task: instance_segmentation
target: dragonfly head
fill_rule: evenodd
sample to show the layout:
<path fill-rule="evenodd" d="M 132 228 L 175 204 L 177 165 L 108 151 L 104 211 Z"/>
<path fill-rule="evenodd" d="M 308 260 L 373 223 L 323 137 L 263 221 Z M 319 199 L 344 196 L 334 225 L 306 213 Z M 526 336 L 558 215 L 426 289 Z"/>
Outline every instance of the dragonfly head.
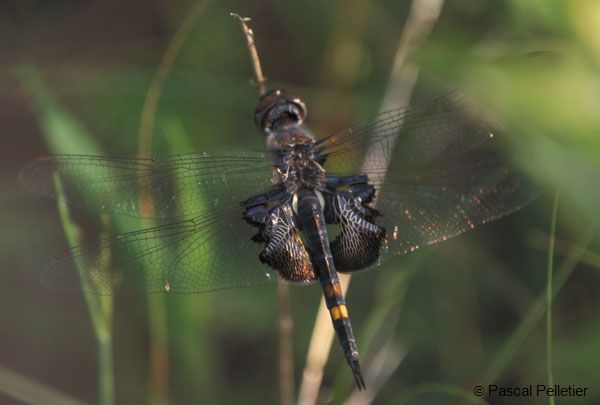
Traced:
<path fill-rule="evenodd" d="M 255 110 L 255 123 L 259 129 L 268 134 L 287 128 L 301 125 L 306 115 L 306 107 L 304 101 L 298 97 L 289 94 L 284 90 L 278 89 L 274 89 L 267 92 L 259 98 L 259 102 Z"/>

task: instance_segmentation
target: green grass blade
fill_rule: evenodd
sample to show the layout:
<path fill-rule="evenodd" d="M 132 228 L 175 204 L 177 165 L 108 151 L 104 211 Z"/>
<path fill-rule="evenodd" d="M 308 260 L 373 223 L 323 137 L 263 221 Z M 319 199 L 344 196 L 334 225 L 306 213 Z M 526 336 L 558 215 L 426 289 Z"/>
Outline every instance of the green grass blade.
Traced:
<path fill-rule="evenodd" d="M 189 295 L 185 294 L 171 297 L 168 303 L 169 324 L 177 327 L 170 327 L 171 335 L 173 359 L 174 389 L 185 390 L 179 393 L 179 398 L 192 397 L 208 402 L 217 401 L 215 371 L 218 367 L 213 347 L 216 343 L 212 339 L 212 335 L 207 333 L 209 323 L 213 321 L 214 294 Z M 161 131 L 165 134 L 164 141 L 169 154 L 189 152 L 195 150 L 189 134 L 178 114 L 164 113 L 158 123 Z M 208 200 L 199 195 L 195 206 L 200 214 L 206 209 L 203 202 Z M 175 246 L 173 254 L 181 254 L 181 246 Z M 181 205 L 187 202 L 179 199 L 178 203 L 181 209 L 186 209 Z M 183 184 L 176 184 L 176 188 L 183 187 Z M 212 245 L 210 241 L 204 242 Z M 208 250 L 214 250 L 211 246 Z"/>
<path fill-rule="evenodd" d="M 546 306 L 546 343 L 547 379 L 549 388 L 554 386 L 552 346 L 552 305 L 553 293 L 552 287 L 554 260 L 554 250 L 556 229 L 559 195 L 558 188 L 555 192 L 552 214 L 550 232 L 550 237 L 548 247 L 547 270 Z M 554 397 L 549 395 L 549 401 L 550 405 L 554 405 Z"/>
<path fill-rule="evenodd" d="M 100 154 L 101 150 L 92 137 L 77 120 L 68 113 L 53 96 L 41 77 L 33 67 L 28 67 L 20 72 L 21 79 L 32 96 L 32 102 L 38 113 L 41 128 L 46 141 L 52 153 L 91 153 Z M 109 296 L 97 296 L 84 291 L 84 296 L 98 345 L 99 399 L 99 404 L 106 405 L 114 403 L 114 375 L 112 355 L 112 338 L 113 298 Z M 62 184 L 57 176 L 55 182 L 58 197 L 57 206 L 62 225 L 69 247 L 73 248 L 81 243 L 78 227 L 71 219 L 68 207 L 61 197 Z M 77 263 L 78 271 L 83 271 Z M 111 252 L 102 252 L 103 255 Z"/>
<path fill-rule="evenodd" d="M 209 2 L 208 0 L 197 0 L 185 15 L 177 31 L 169 43 L 162 57 L 159 65 L 148 88 L 141 115 L 138 136 L 138 156 L 146 156 L 151 154 L 153 142 L 154 129 L 159 102 L 167 79 L 185 43 L 195 26 L 198 19 Z M 149 402 L 155 404 L 163 404 L 168 403 L 169 391 L 169 376 L 168 323 L 165 299 L 164 295 L 149 295 L 148 300 L 148 312 L 150 327 L 151 357 L 150 370 L 150 393 Z M 146 225 L 151 225 L 153 221 L 147 221 Z"/>
<path fill-rule="evenodd" d="M 535 302 L 527 315 L 515 329 L 509 338 L 506 343 L 492 360 L 487 368 L 483 373 L 478 385 L 486 386 L 495 381 L 512 359 L 526 339 L 546 312 L 546 304 L 548 299 L 545 291 Z M 559 268 L 556 275 L 553 279 L 551 295 L 552 300 L 562 288 L 572 273 L 575 267 L 585 252 L 585 249 L 591 241 L 595 233 L 595 227 L 590 227 L 582 236 L 571 250 Z"/>
<path fill-rule="evenodd" d="M 99 380 L 99 403 L 103 405 L 114 404 L 114 381 L 112 351 L 112 330 L 113 308 L 113 297 L 105 295 L 95 295 L 85 291 L 83 292 L 98 344 Z M 58 191 L 58 196 L 57 205 L 63 229 L 68 242 L 69 248 L 74 248 L 81 243 L 78 227 L 71 219 L 69 209 L 63 198 L 60 198 L 62 191 L 62 187 L 58 175 L 55 178 L 55 186 Z M 80 274 L 85 271 L 78 262 L 77 267 Z M 110 252 L 105 251 L 100 254 L 110 254 Z"/>

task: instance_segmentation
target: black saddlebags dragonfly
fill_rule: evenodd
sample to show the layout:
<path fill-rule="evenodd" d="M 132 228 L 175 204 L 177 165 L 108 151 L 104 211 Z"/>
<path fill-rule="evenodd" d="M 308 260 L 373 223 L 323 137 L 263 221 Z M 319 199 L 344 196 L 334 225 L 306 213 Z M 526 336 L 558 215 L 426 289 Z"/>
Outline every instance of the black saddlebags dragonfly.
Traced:
<path fill-rule="evenodd" d="M 172 156 L 165 159 L 65 155 L 45 156 L 26 165 L 20 173 L 20 181 L 30 190 L 80 207 L 137 217 L 178 218 L 173 223 L 113 236 L 60 253 L 44 267 L 42 283 L 59 291 L 81 289 L 100 294 L 151 292 L 194 293 L 226 288 L 280 283 L 309 284 L 320 282 L 335 331 L 359 388 L 365 387 L 359 364 L 359 355 L 338 275 L 375 267 L 387 256 L 406 253 L 456 236 L 483 223 L 508 215 L 529 203 L 538 194 L 527 186 L 521 173 L 490 148 L 502 130 L 459 90 L 433 100 L 385 112 L 317 140 L 301 126 L 307 112 L 304 101 L 281 90 L 272 90 L 261 96 L 255 112 L 255 123 L 266 137 L 266 153 L 248 150 L 225 150 Z"/>

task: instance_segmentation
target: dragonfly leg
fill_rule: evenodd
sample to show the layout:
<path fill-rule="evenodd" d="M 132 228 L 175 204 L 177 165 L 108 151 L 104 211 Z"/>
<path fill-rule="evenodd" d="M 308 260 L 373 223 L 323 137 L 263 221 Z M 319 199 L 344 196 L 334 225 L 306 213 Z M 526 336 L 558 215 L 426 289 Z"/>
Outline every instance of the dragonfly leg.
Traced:
<path fill-rule="evenodd" d="M 356 184 L 368 184 L 368 177 L 365 175 L 343 176 L 328 175 L 326 178 L 326 185 L 330 188 L 336 188 L 342 186 L 350 186 Z"/>
<path fill-rule="evenodd" d="M 286 198 L 286 194 L 282 185 L 278 185 L 273 187 L 269 190 L 267 192 L 250 197 L 245 200 L 240 202 L 240 205 L 245 208 L 248 209 L 254 206 L 257 206 L 262 204 L 266 204 L 270 201 L 277 200 L 282 201 Z"/>

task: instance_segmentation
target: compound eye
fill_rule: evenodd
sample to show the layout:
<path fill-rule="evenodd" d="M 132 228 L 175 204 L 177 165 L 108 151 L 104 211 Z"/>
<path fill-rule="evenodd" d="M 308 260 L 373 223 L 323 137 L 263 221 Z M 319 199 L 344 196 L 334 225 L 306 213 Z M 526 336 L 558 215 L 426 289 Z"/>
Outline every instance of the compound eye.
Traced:
<path fill-rule="evenodd" d="M 275 127 L 283 125 L 300 125 L 306 116 L 306 107 L 303 101 L 298 97 L 289 95 L 283 90 L 272 90 L 261 96 L 255 111 L 255 123 L 259 129 L 265 132 L 273 131 Z"/>
<path fill-rule="evenodd" d="M 277 104 L 279 99 L 284 93 L 283 91 L 278 89 L 274 89 L 269 91 L 260 97 L 259 102 L 255 110 L 255 123 L 259 129 L 264 130 L 267 126 L 266 117 L 267 119 L 267 113 Z"/>
<path fill-rule="evenodd" d="M 306 106 L 304 102 L 300 97 L 293 95 L 287 95 L 286 97 L 287 101 L 292 103 L 295 105 L 297 117 L 299 122 L 301 122 L 305 119 L 307 111 Z"/>

